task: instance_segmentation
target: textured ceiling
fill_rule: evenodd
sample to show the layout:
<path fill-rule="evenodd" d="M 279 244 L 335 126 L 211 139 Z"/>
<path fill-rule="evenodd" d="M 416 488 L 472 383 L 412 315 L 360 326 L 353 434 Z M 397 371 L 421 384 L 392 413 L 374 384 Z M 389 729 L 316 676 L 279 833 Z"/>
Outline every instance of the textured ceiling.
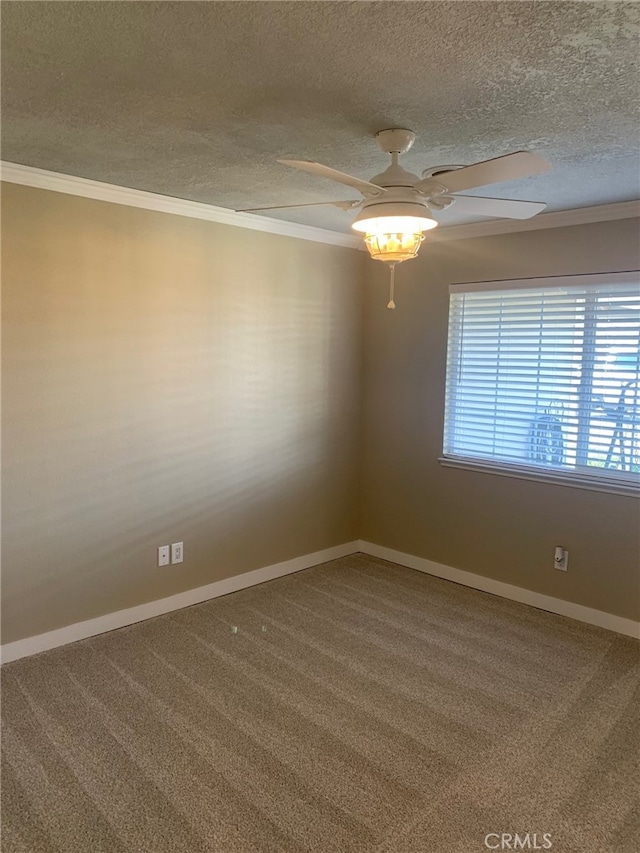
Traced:
<path fill-rule="evenodd" d="M 640 4 L 628 2 L 200 2 L 2 2 L 2 158 L 9 161 L 235 209 L 355 197 L 349 189 L 276 164 L 276 157 L 311 158 L 367 179 L 388 164 L 372 138 L 377 130 L 392 126 L 411 127 L 419 137 L 402 164 L 414 172 L 438 164 L 467 164 L 523 148 L 537 152 L 554 163 L 552 173 L 486 189 L 477 194 L 545 200 L 550 211 L 629 200 L 640 197 L 639 115 Z M 348 230 L 351 215 L 330 207 L 268 214 L 337 230 Z M 453 208 L 441 217 L 442 222 L 461 222 Z"/>

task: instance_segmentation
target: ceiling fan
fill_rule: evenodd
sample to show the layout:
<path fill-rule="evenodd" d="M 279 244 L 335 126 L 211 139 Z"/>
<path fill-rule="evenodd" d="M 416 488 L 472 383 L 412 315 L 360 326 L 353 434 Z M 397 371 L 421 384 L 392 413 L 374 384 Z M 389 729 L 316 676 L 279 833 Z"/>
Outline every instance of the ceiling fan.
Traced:
<path fill-rule="evenodd" d="M 436 227 L 438 223 L 433 215 L 453 205 L 464 214 L 517 219 L 527 219 L 542 211 L 546 205 L 540 202 L 458 195 L 461 191 L 543 173 L 551 169 L 551 164 L 538 155 L 523 150 L 468 166 L 448 165 L 423 170 L 422 177 L 409 172 L 399 165 L 398 158 L 412 147 L 416 134 L 409 129 L 393 128 L 377 132 L 376 139 L 381 150 L 391 155 L 392 162 L 386 170 L 368 180 L 358 178 L 313 161 L 281 159 L 279 163 L 349 186 L 358 191 L 361 197 L 357 199 L 244 209 L 244 212 L 255 213 L 270 210 L 329 205 L 346 210 L 358 210 L 351 227 L 365 234 L 364 241 L 372 257 L 392 264 L 392 290 L 394 264 L 416 257 L 426 230 Z M 395 307 L 392 296 L 388 307 Z"/>

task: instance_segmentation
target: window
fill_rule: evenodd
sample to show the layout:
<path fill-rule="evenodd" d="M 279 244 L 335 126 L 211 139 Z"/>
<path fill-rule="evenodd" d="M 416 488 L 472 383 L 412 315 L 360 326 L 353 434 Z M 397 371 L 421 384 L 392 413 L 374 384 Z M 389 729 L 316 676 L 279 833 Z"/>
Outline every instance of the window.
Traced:
<path fill-rule="evenodd" d="M 502 473 L 538 477 L 635 494 L 640 484 L 640 276 L 637 272 L 453 285 L 450 289 L 450 306 L 443 464 L 468 465 Z"/>

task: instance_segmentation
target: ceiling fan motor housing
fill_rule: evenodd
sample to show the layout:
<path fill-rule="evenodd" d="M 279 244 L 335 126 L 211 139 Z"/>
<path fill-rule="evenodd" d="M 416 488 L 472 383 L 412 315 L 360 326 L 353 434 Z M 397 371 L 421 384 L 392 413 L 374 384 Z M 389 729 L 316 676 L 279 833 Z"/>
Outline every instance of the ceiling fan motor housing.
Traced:
<path fill-rule="evenodd" d="M 372 199 L 365 201 L 361 209 L 353 221 L 352 226 L 355 230 L 365 230 L 358 227 L 358 223 L 374 218 L 399 217 L 405 217 L 418 218 L 422 220 L 428 220 L 432 224 L 421 225 L 424 230 L 437 225 L 426 202 L 419 198 L 415 192 L 407 192 L 406 188 L 400 187 L 395 193 L 393 187 L 382 197 Z"/>
<path fill-rule="evenodd" d="M 386 188 L 401 187 L 413 187 L 421 180 L 420 177 L 406 170 L 397 163 L 394 162 L 383 172 L 370 179 L 370 182 Z"/>

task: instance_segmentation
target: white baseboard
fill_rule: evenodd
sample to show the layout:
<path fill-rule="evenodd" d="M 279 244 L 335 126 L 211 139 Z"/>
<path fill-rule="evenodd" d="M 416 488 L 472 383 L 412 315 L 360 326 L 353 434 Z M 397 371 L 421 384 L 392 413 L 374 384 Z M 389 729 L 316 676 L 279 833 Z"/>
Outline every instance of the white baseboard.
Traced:
<path fill-rule="evenodd" d="M 526 589 L 395 550 L 366 541 L 360 540 L 358 544 L 358 550 L 368 555 L 377 557 L 447 580 L 560 615 L 636 638 L 640 638 L 640 623 L 627 618 L 621 617 L 571 602 L 531 591 Z"/>
<path fill-rule="evenodd" d="M 218 597 L 317 565 L 335 559 L 355 553 L 359 550 L 359 541 L 353 541 L 238 575 L 161 599 L 78 623 L 45 633 L 8 643 L 0 647 L 0 659 L 3 664 L 28 656 L 130 625 L 141 621 Z"/>
<path fill-rule="evenodd" d="M 94 636 L 243 589 L 335 559 L 359 552 L 373 556 L 447 580 L 632 637 L 640 637 L 640 623 L 581 605 L 528 590 L 362 540 L 357 540 L 238 575 L 168 597 L 71 625 L 0 646 L 0 661 L 5 663 Z"/>

